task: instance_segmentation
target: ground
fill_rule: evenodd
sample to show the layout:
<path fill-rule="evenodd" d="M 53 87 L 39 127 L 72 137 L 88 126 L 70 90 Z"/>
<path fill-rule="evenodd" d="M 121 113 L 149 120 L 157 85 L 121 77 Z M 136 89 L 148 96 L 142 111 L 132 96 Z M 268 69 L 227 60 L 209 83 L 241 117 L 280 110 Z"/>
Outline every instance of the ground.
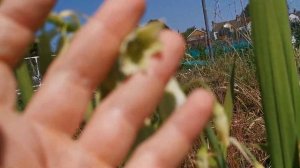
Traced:
<path fill-rule="evenodd" d="M 259 87 L 255 75 L 255 68 L 253 60 L 253 54 L 251 50 L 246 54 L 238 54 L 236 62 L 236 74 L 234 91 L 235 93 L 235 98 L 233 120 L 231 126 L 231 136 L 237 138 L 242 143 L 247 146 L 257 159 L 261 163 L 265 166 L 269 166 L 269 158 L 262 146 L 266 144 L 266 132 L 264 124 L 263 115 L 260 99 Z M 233 61 L 233 55 L 228 55 L 217 59 L 216 62 L 204 67 L 183 67 L 178 71 L 177 78 L 187 93 L 196 88 L 201 86 L 202 81 L 208 84 L 213 91 L 220 102 L 223 102 L 228 84 L 230 79 L 230 71 Z M 238 150 L 231 146 L 228 151 L 227 161 L 230 168 L 250 168 L 251 166 Z M 181 166 L 183 168 L 196 168 L 196 155 L 200 141 L 196 141 L 190 153 L 183 162 Z"/>

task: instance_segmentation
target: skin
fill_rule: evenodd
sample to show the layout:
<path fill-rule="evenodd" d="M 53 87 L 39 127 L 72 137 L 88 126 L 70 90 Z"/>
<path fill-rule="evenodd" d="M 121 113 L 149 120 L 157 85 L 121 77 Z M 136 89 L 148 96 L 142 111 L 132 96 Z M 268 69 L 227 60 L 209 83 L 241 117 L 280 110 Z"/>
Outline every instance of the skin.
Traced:
<path fill-rule="evenodd" d="M 169 79 L 175 72 L 184 50 L 184 43 L 180 35 L 170 31 L 161 32 L 160 38 L 164 45 L 163 51 L 158 55 L 152 58 L 151 66 L 145 71 L 137 73 L 121 85 L 96 109 L 93 117 L 78 140 L 74 141 L 71 137 L 74 133 L 82 118 L 93 91 L 103 80 L 117 57 L 118 49 L 122 40 L 137 24 L 145 8 L 145 2 L 141 0 L 106 0 L 102 6 L 84 27 L 75 36 L 69 49 L 64 52 L 50 67 L 44 79 L 43 86 L 32 99 L 24 114 L 20 115 L 15 112 L 15 94 L 16 84 L 12 71 L 34 37 L 34 33 L 41 24 L 55 3 L 55 0 L 2 0 L 0 8 L 0 135 L 0 167 L 15 168 L 55 168 L 59 167 L 68 168 L 85 168 L 104 167 L 112 168 L 117 167 L 125 158 L 134 140 L 138 130 L 143 124 L 144 119 L 149 116 L 162 96 L 165 85 Z M 177 167 L 190 148 L 192 143 L 209 119 L 212 110 L 213 96 L 204 90 L 196 90 L 189 97 L 186 103 L 174 113 L 156 134 L 139 146 L 127 163 L 125 167 L 161 168 Z"/>

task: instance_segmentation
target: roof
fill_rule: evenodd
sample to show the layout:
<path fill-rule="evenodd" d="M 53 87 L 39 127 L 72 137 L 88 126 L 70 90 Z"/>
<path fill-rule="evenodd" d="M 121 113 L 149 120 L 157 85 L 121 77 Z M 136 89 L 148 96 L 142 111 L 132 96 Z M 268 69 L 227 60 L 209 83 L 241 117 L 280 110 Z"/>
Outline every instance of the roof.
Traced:
<path fill-rule="evenodd" d="M 206 31 L 198 29 L 196 29 L 188 35 L 187 40 L 190 36 L 194 35 L 198 33 L 202 33 L 206 34 Z"/>
<path fill-rule="evenodd" d="M 300 19 L 300 11 L 293 10 L 295 11 L 289 14 L 289 20 L 292 21 L 299 21 Z"/>
<path fill-rule="evenodd" d="M 300 17 L 294 13 L 290 13 L 292 14 L 289 14 L 289 20 L 292 21 L 299 21 L 300 19 Z"/>
<path fill-rule="evenodd" d="M 224 25 L 229 24 L 234 28 L 236 29 L 242 27 L 249 24 L 247 23 L 250 23 L 250 18 L 240 19 L 236 18 L 236 19 L 228 21 L 218 23 L 214 23 L 214 21 L 212 26 L 213 28 L 213 32 L 219 32 L 223 27 L 224 29 Z"/>

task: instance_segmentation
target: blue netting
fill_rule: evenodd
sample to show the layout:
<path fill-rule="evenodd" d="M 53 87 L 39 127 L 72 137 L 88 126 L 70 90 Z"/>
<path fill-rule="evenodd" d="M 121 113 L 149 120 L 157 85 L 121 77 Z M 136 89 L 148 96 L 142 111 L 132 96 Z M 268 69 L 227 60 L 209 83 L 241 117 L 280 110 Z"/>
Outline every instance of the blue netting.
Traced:
<path fill-rule="evenodd" d="M 197 49 L 190 49 L 186 52 L 193 57 L 195 59 L 200 57 L 201 56 L 201 52 Z"/>

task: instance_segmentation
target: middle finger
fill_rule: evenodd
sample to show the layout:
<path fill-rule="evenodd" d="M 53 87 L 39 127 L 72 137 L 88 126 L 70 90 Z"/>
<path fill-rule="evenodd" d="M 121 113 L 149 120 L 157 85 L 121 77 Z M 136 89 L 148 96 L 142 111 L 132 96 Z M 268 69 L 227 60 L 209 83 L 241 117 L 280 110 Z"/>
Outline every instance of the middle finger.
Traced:
<path fill-rule="evenodd" d="M 146 72 L 141 72 L 135 75 L 122 85 L 100 105 L 92 119 L 87 126 L 80 139 L 79 143 L 89 150 L 95 153 L 100 158 L 107 163 L 117 167 L 126 155 L 133 142 L 137 132 L 142 125 L 145 118 L 149 116 L 154 110 L 162 95 L 165 85 L 170 77 L 176 70 L 179 60 L 183 54 L 184 48 L 184 43 L 180 36 L 176 33 L 166 31 L 161 34 L 161 40 L 164 45 L 164 48 L 160 57 L 152 58 L 152 64 Z M 118 145 L 116 150 L 116 144 Z"/>

